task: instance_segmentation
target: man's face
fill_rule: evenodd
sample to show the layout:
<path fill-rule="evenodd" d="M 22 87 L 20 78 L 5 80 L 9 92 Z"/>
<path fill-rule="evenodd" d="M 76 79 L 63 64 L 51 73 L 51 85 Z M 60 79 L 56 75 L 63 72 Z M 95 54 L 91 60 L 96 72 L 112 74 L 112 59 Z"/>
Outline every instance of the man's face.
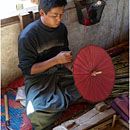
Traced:
<path fill-rule="evenodd" d="M 64 5 L 63 7 L 59 7 L 53 8 L 46 14 L 44 14 L 43 21 L 43 23 L 49 27 L 55 28 L 58 27 L 63 17 L 64 13 Z"/>

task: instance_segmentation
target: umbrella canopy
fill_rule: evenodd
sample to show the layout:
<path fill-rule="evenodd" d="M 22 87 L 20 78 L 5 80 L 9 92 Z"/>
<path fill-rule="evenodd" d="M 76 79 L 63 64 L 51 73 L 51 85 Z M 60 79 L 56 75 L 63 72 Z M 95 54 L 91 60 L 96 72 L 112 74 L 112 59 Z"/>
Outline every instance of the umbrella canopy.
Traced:
<path fill-rule="evenodd" d="M 75 59 L 73 65 L 73 74 L 75 82 L 75 84 L 83 98 L 91 102 L 97 102 L 102 101 L 108 97 L 112 91 L 114 84 L 115 76 L 114 67 L 112 63 L 112 61 L 110 57 L 105 50 L 97 46 L 93 45 L 88 45 L 80 50 Z"/>

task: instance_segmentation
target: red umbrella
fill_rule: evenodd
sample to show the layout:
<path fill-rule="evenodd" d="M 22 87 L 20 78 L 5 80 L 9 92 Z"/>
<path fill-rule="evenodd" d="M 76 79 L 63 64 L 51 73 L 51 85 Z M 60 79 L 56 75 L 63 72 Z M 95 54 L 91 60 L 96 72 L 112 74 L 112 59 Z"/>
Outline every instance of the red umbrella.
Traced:
<path fill-rule="evenodd" d="M 83 98 L 91 102 L 97 102 L 102 101 L 108 97 L 112 91 L 114 84 L 115 76 L 114 67 L 112 63 L 112 61 L 110 57 L 105 50 L 97 46 L 93 45 L 88 45 L 80 50 L 75 59 L 73 65 L 73 74 L 75 82 L 75 84 Z"/>

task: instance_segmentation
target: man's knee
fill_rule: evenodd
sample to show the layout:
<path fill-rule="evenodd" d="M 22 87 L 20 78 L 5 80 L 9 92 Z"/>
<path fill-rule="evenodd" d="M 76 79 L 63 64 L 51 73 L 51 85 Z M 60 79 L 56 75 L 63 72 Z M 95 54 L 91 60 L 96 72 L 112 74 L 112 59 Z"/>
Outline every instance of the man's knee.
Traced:
<path fill-rule="evenodd" d="M 30 118 L 31 123 L 35 130 L 52 130 L 53 124 L 57 119 L 61 116 L 62 112 L 54 113 L 56 112 L 49 112 L 35 111 L 35 112 L 27 116 Z"/>

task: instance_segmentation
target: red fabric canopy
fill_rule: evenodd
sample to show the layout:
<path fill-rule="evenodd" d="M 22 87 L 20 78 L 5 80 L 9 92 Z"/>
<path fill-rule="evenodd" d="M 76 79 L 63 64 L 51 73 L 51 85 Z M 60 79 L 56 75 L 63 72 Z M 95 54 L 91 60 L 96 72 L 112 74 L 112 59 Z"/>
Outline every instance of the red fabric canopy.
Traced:
<path fill-rule="evenodd" d="M 75 59 L 73 65 L 73 74 L 76 86 L 83 97 L 85 99 L 91 102 L 97 102 L 105 100 L 110 94 L 112 91 L 114 84 L 115 76 L 114 67 L 112 63 L 112 61 L 110 57 L 105 50 L 97 46 L 93 45 L 88 45 L 80 50 Z"/>

